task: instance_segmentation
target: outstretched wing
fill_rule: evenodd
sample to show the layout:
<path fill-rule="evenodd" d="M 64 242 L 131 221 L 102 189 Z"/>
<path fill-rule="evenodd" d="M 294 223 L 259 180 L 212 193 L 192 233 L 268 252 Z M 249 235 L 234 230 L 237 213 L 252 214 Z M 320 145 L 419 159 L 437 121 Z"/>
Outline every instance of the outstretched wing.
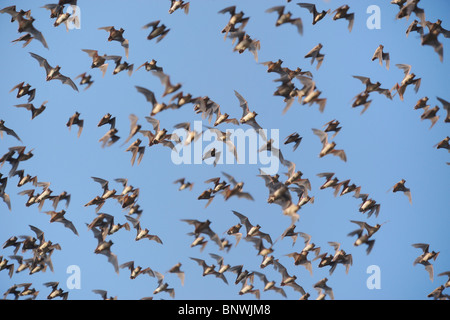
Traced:
<path fill-rule="evenodd" d="M 235 90 L 235 94 L 238 99 L 240 103 L 240 107 L 243 109 L 243 113 L 242 117 L 249 113 L 249 110 L 247 101 L 236 91 Z"/>
<path fill-rule="evenodd" d="M 154 94 L 152 91 L 145 88 L 139 86 L 135 86 L 135 87 L 137 90 L 139 92 L 143 94 L 148 102 L 150 102 L 153 106 L 156 102 L 156 99 Z"/>
<path fill-rule="evenodd" d="M 40 41 L 45 48 L 49 49 L 48 45 L 42 33 L 33 26 L 31 25 L 30 27 L 26 29 L 26 31 L 32 34 L 36 40 Z"/>
<path fill-rule="evenodd" d="M 313 128 L 312 130 L 314 134 L 318 136 L 322 144 L 325 145 L 328 143 L 328 137 L 327 133 L 321 130 Z"/>
<path fill-rule="evenodd" d="M 32 57 L 36 59 L 39 63 L 40 66 L 45 68 L 47 76 L 52 67 L 49 64 L 47 60 L 44 58 L 34 53 L 30 52 L 29 52 Z"/>
<path fill-rule="evenodd" d="M 59 80 L 64 84 L 66 84 L 72 87 L 75 91 L 79 91 L 76 85 L 72 80 L 72 79 L 68 77 L 61 74 L 53 78 Z"/>

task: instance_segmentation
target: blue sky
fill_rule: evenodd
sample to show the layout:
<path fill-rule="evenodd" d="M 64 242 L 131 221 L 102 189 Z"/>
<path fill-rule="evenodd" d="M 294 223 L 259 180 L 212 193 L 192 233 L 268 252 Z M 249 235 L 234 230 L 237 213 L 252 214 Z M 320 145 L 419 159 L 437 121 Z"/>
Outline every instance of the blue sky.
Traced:
<path fill-rule="evenodd" d="M 95 49 L 101 54 L 125 56 L 119 42 L 107 42 L 108 34 L 98 28 L 108 26 L 123 27 L 130 46 L 129 61 L 136 67 L 154 58 L 174 83 L 181 83 L 183 92 L 198 96 L 208 96 L 220 105 L 221 111 L 239 119 L 242 114 L 235 90 L 247 100 L 250 108 L 258 113 L 257 121 L 265 130 L 278 130 L 282 155 L 297 166 L 310 181 L 315 202 L 302 208 L 296 230 L 309 234 L 322 253 L 334 253 L 329 241 L 341 242 L 341 248 L 354 257 L 348 275 L 340 264 L 332 275 L 313 260 L 313 275 L 285 255 L 304 248 L 300 237 L 294 247 L 290 238 L 276 241 L 273 253 L 312 298 L 316 298 L 315 283 L 326 276 L 336 299 L 423 299 L 447 279 L 436 275 L 450 269 L 450 247 L 446 233 L 450 222 L 447 209 L 449 204 L 448 152 L 432 147 L 448 135 L 448 124 L 444 123 L 446 114 L 436 96 L 449 101 L 447 39 L 439 36 L 444 45 L 443 63 L 431 47 L 421 45 L 418 33 L 404 34 L 412 19 L 395 19 L 398 8 L 387 1 L 314 1 L 320 9 L 334 9 L 348 3 L 356 19 L 351 33 L 345 20 L 333 21 L 331 15 L 313 26 L 310 13 L 293 2 L 277 1 L 239 1 L 237 8 L 251 18 L 244 29 L 252 38 L 260 41 L 259 62 L 283 60 L 283 66 L 311 71 L 316 83 L 327 103 L 323 114 L 316 107 L 296 103 L 283 115 L 284 101 L 275 95 L 277 74 L 271 73 L 248 52 L 233 52 L 232 41 L 220 33 L 230 18 L 217 12 L 233 4 L 228 1 L 192 1 L 188 15 L 179 10 L 169 15 L 169 1 L 79 1 L 82 27 L 66 31 L 65 26 L 54 27 L 49 11 L 41 8 L 47 2 L 21 1 L 17 9 L 31 10 L 35 26 L 46 37 L 49 51 L 34 39 L 26 48 L 10 42 L 20 36 L 7 14 L 0 15 L 3 76 L 0 80 L 3 105 L 0 118 L 21 137 L 23 144 L 4 134 L 0 147 L 2 156 L 11 147 L 21 145 L 33 150 L 34 157 L 18 166 L 41 181 L 50 183 L 55 195 L 67 190 L 72 196 L 66 215 L 80 232 L 78 237 L 60 224 L 49 223 L 50 202 L 45 203 L 41 213 L 36 206 L 25 207 L 26 197 L 17 194 L 34 186 L 17 187 L 17 177 L 9 178 L 6 192 L 11 196 L 12 212 L 0 202 L 2 243 L 14 235 L 34 235 L 29 224 L 44 230 L 45 236 L 63 248 L 52 255 L 54 271 L 30 275 L 25 271 L 9 278 L 6 271 L 0 271 L 0 292 L 5 292 L 11 285 L 29 282 L 40 292 L 37 299 L 45 299 L 50 290 L 42 285 L 46 282 L 59 281 L 62 288 L 69 291 L 69 299 L 99 299 L 91 290 L 101 289 L 120 299 L 171 299 L 167 293 L 152 294 L 158 280 L 144 274 L 131 280 L 127 269 L 117 275 L 105 256 L 93 254 L 97 242 L 85 225 L 96 217 L 95 208 L 83 206 L 103 191 L 90 177 L 102 177 L 117 189 L 122 188 L 113 179 L 124 178 L 141 190 L 137 202 L 143 210 L 140 223 L 162 239 L 163 244 L 145 240 L 135 241 L 135 230 L 121 230 L 110 237 L 120 264 L 130 261 L 164 274 L 166 282 L 175 289 L 175 299 L 255 299 L 253 295 L 238 295 L 241 285 L 234 285 L 235 273 L 226 273 L 229 285 L 212 276 L 202 277 L 202 268 L 189 257 L 204 259 L 208 264 L 215 263 L 209 253 L 222 254 L 226 263 L 265 273 L 268 279 L 280 282 L 282 276 L 271 267 L 260 269 L 261 258 L 251 243 L 243 240 L 229 251 L 222 251 L 210 240 L 202 253 L 198 247 L 191 248 L 193 227 L 179 220 L 183 219 L 212 220 L 211 228 L 220 236 L 239 221 L 232 210 L 242 213 L 276 240 L 289 225 L 290 218 L 282 215 L 280 206 L 267 203 L 268 191 L 258 174 L 262 164 L 173 164 L 170 149 L 158 145 L 147 149 L 140 165 L 130 165 L 131 156 L 122 144 L 128 135 L 130 126 L 129 115 L 135 114 L 145 129 L 153 128 L 144 118 L 150 114 L 151 106 L 134 86 L 141 86 L 153 91 L 158 101 L 168 101 L 171 96 L 162 97 L 164 89 L 159 79 L 142 68 L 129 77 L 125 72 L 114 75 L 112 62 L 103 79 L 100 70 L 90 68 L 92 60 L 82 49 Z M 414 73 L 423 80 L 418 93 L 408 86 L 402 102 L 396 94 L 392 100 L 375 93 L 371 94 L 372 103 L 365 113 L 351 107 L 352 99 L 365 88 L 353 75 L 366 76 L 389 90 L 403 79 L 403 72 L 395 64 L 410 64 Z M 341 180 L 351 179 L 381 205 L 380 215 L 368 217 L 358 211 L 360 200 L 349 195 L 334 197 L 331 189 L 319 190 L 324 180 L 316 175 L 322 172 L 333 172 Z M 246 183 L 243 190 L 250 192 L 255 201 L 234 197 L 226 201 L 218 194 L 208 207 L 196 198 L 210 186 L 203 181 L 216 177 L 224 178 L 223 171 Z M 72 78 L 86 71 L 93 76 L 94 83 L 87 91 L 75 79 L 79 92 L 58 81 L 45 82 L 45 72 L 28 53 L 33 52 L 62 67 L 61 73 Z M 333 140 L 347 153 L 347 163 L 334 156 L 318 157 L 322 145 L 311 129 L 319 128 L 332 119 L 340 120 L 342 129 Z M 350 220 L 365 221 L 372 225 L 388 221 L 374 236 L 375 246 L 368 256 L 364 246 L 353 247 L 354 238 L 346 236 L 356 227 Z M 8 91 L 22 80 L 36 88 L 35 107 L 48 100 L 46 111 L 32 120 L 29 111 L 13 106 L 27 101 Z M 163 111 L 155 116 L 170 133 L 177 123 L 202 121 L 189 103 L 180 109 Z M 429 243 L 432 250 L 441 252 L 433 263 L 435 276 L 431 282 L 423 266 L 412 263 L 421 253 L 412 243 Z M 276 14 L 264 10 L 281 4 L 303 20 L 303 36 L 291 25 L 275 26 Z M 106 112 L 115 116 L 120 141 L 103 149 L 99 140 L 109 129 L 96 125 Z M 448 1 L 420 2 L 428 21 L 442 20 L 447 30 Z M 438 104 L 440 120 L 430 129 L 430 120 L 421 120 L 422 110 L 414 110 L 415 103 L 427 95 L 432 108 Z M 163 41 L 147 40 L 148 32 L 141 27 L 157 19 L 171 29 Z M 100 211 L 113 215 L 116 222 L 125 223 L 126 212 L 114 200 L 108 200 Z M 381 8 L 381 29 L 367 29 L 367 7 L 374 4 Z M 319 70 L 304 56 L 318 43 L 322 43 L 325 58 Z M 367 289 L 367 267 L 379 265 L 381 289 Z M 77 139 L 76 127 L 69 131 L 65 123 L 77 110 L 85 121 L 82 135 Z M 81 288 L 69 290 L 67 267 L 77 265 L 81 272 Z M 370 59 L 380 43 L 391 58 L 389 70 Z M 403 178 L 411 190 L 412 206 L 405 195 L 386 191 Z M 304 138 L 297 150 L 282 144 L 285 137 L 296 131 Z M 165 272 L 180 261 L 186 276 L 184 287 L 176 276 Z M 173 181 L 183 177 L 194 184 L 193 189 L 180 191 Z M 261 293 L 261 299 L 284 299 L 281 295 L 270 291 Z M 287 299 L 299 299 L 299 293 L 286 286 Z M 220 124 L 219 129 L 251 128 L 244 125 Z M 0 249 L 2 257 L 12 256 L 12 248 Z M 255 277 L 254 287 L 262 291 L 263 284 Z M 0 172 L 8 176 L 9 164 L 5 163 Z M 285 167 L 280 166 L 279 174 L 284 178 Z M 3 0 L 3 8 L 15 3 Z M 210 142 L 200 142 L 205 150 Z M 226 236 L 233 244 L 236 238 Z"/>

